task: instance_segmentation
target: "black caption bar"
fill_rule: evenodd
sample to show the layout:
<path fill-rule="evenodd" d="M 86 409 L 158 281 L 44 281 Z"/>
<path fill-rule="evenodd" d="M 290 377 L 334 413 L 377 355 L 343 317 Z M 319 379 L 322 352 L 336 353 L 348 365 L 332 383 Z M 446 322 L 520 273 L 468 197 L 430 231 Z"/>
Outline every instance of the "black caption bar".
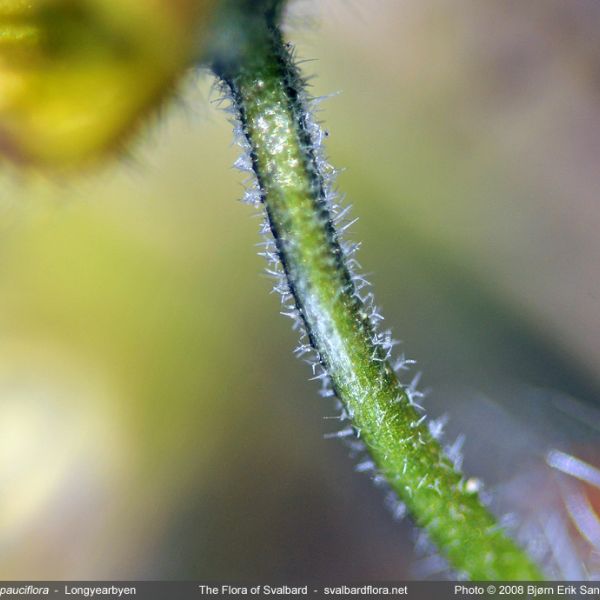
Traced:
<path fill-rule="evenodd" d="M 600 583 L 582 582 L 553 582 L 547 583 L 511 582 L 416 582 L 321 584 L 250 584 L 152 581 L 139 582 L 119 581 L 18 581 L 14 582 L 0 582 L 0 600 L 12 599 L 27 600 L 50 598 L 54 600 L 133 600 L 188 600 L 212 598 L 299 599 L 304 598 L 319 599 L 323 598 L 356 600 L 384 598 L 395 598 L 419 600 L 457 600 L 479 598 L 503 600 L 516 599 L 600 599 Z"/>

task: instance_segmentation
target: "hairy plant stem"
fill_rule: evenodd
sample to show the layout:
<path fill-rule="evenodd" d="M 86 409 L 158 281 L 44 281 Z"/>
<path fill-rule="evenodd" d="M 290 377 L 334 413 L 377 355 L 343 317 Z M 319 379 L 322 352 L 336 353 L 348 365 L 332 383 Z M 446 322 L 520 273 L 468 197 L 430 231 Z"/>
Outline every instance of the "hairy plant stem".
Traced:
<path fill-rule="evenodd" d="M 252 163 L 279 257 L 296 307 L 312 344 L 337 396 L 343 403 L 356 432 L 370 453 L 378 471 L 404 503 L 418 526 L 422 526 L 455 570 L 475 580 L 532 580 L 541 578 L 541 573 L 524 552 L 505 534 L 431 434 L 408 391 L 401 385 L 375 332 L 366 307 L 358 294 L 332 219 L 325 179 L 310 130 L 301 79 L 278 29 L 274 23 L 265 22 L 264 26 L 256 28 L 250 49 L 234 60 L 214 65 L 215 72 L 230 88 L 233 102 L 249 145 Z"/>

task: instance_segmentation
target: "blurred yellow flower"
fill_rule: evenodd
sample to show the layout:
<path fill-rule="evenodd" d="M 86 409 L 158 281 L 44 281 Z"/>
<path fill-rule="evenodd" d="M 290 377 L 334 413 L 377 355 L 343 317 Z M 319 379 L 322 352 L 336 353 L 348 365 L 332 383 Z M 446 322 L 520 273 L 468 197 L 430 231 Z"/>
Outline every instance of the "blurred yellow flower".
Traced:
<path fill-rule="evenodd" d="M 157 106 L 173 87 L 178 77 L 201 50 L 200 42 L 217 0 L 0 0 L 0 154 L 19 164 L 61 168 L 89 163 L 116 149 L 149 111 Z"/>

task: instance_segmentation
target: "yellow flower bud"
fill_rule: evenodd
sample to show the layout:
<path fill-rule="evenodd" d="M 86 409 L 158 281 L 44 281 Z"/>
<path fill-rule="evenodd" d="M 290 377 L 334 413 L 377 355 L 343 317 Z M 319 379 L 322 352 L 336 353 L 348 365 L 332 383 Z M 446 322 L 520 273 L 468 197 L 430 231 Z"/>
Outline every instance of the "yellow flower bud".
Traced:
<path fill-rule="evenodd" d="M 62 168 L 89 163 L 115 150 L 151 109 L 157 106 L 173 87 L 178 77 L 201 50 L 201 41 L 217 0 L 0 0 L 0 155 L 21 164 Z"/>

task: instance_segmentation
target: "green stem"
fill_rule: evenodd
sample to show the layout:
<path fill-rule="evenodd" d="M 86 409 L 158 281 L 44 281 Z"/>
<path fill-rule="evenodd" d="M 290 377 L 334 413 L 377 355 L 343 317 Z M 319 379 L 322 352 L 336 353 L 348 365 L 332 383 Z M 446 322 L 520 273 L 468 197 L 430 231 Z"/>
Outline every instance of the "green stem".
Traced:
<path fill-rule="evenodd" d="M 296 308 L 334 390 L 352 421 L 355 433 L 362 439 L 378 470 L 405 505 L 417 524 L 424 529 L 456 570 L 475 580 L 529 580 L 541 578 L 541 573 L 522 550 L 505 534 L 431 434 L 411 396 L 411 390 L 403 388 L 388 361 L 389 350 L 376 333 L 368 307 L 358 295 L 344 251 L 333 223 L 323 167 L 309 125 L 301 79 L 275 24 L 255 27 L 254 39 L 250 50 L 226 64 L 214 64 L 214 70 L 229 87 L 250 149 L 252 165 L 258 181 L 269 224 Z"/>

